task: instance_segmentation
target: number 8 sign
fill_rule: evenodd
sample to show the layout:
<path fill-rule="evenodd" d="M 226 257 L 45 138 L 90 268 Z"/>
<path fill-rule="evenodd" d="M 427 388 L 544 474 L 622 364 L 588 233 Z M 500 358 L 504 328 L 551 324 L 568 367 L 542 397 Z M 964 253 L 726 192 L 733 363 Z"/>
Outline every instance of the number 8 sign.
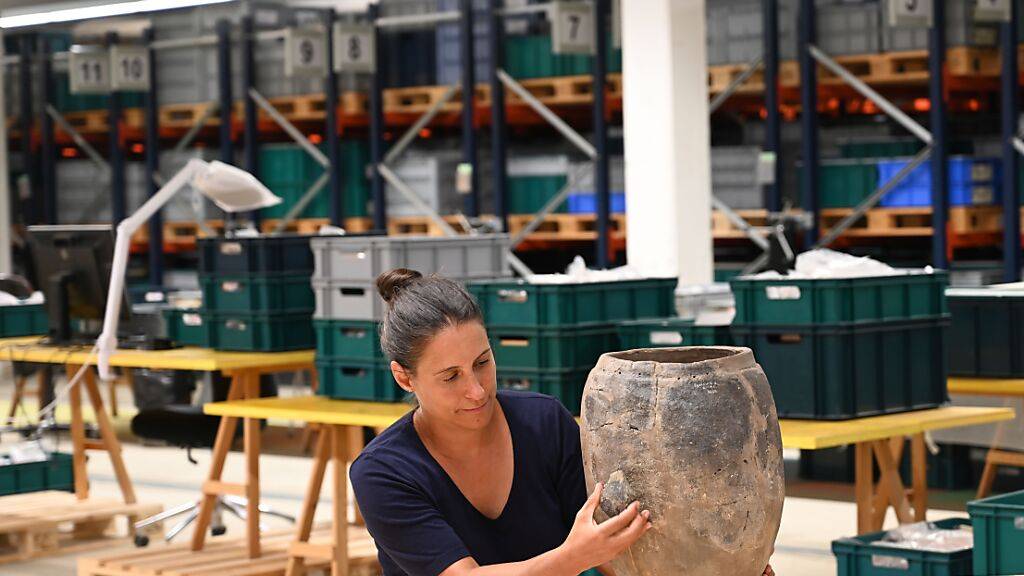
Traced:
<path fill-rule="evenodd" d="M 334 29 L 334 63 L 335 71 L 340 72 L 372 73 L 376 71 L 375 38 L 374 27 L 366 25 L 357 25 L 337 22 Z"/>
<path fill-rule="evenodd" d="M 552 33 L 552 52 L 556 54 L 584 54 L 591 55 L 596 54 L 593 9 L 588 3 L 556 1 L 550 14 Z"/>

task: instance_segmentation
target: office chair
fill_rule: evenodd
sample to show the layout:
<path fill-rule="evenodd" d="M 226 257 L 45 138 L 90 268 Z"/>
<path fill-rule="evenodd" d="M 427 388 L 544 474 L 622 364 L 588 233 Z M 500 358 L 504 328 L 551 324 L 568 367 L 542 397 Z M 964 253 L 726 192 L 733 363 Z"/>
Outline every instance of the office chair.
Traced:
<path fill-rule="evenodd" d="M 194 374 L 189 372 L 141 371 L 135 375 L 135 389 L 150 387 L 150 393 L 136 394 L 137 398 L 152 399 L 147 404 L 143 404 L 131 423 L 131 431 L 139 438 L 158 441 L 187 449 L 187 459 L 195 465 L 191 453 L 192 448 L 213 448 L 221 418 L 204 414 L 201 405 L 181 404 L 156 405 L 153 399 L 164 398 L 181 399 L 189 386 L 194 386 Z M 171 519 L 184 516 L 182 520 L 165 533 L 164 541 L 170 541 L 197 519 L 202 498 L 198 498 L 135 523 L 135 545 L 141 547 L 148 546 L 149 537 L 143 533 L 144 529 Z M 245 521 L 247 501 L 244 497 L 220 496 L 217 500 L 211 524 L 211 534 L 216 537 L 227 532 L 221 517 L 224 510 Z M 219 374 L 211 375 L 214 401 L 226 398 L 227 381 Z M 295 522 L 294 516 L 277 511 L 268 506 L 259 505 L 258 512 Z M 274 395 L 272 380 L 261 378 L 261 396 Z M 236 431 L 235 438 L 239 437 L 241 432 L 241 426 Z"/>

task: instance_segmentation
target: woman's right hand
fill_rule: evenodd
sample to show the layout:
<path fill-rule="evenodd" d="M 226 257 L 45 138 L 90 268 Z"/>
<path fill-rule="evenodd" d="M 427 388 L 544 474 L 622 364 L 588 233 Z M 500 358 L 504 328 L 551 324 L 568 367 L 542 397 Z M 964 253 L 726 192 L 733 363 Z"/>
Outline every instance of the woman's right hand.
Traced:
<path fill-rule="evenodd" d="M 650 512 L 646 510 L 640 511 L 638 502 L 634 502 L 616 516 L 600 524 L 595 521 L 594 516 L 600 501 L 603 485 L 598 482 L 593 492 L 576 516 L 573 526 L 562 548 L 577 573 L 607 563 L 627 549 L 651 528 Z"/>

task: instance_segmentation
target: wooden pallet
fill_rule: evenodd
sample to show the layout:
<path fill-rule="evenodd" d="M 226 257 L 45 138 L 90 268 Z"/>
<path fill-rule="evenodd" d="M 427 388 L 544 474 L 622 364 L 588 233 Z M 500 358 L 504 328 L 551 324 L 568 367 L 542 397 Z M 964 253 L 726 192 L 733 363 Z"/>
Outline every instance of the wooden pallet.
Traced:
<path fill-rule="evenodd" d="M 743 239 L 747 237 L 745 233 L 735 226 L 732 221 L 728 219 L 724 213 L 717 210 L 712 210 L 711 219 L 712 236 L 716 239 Z M 767 225 L 768 215 L 768 211 L 764 209 L 735 210 L 735 212 L 752 226 L 758 227 Z"/>
<path fill-rule="evenodd" d="M 948 73 L 952 76 L 964 76 L 975 77 L 979 76 L 992 77 L 998 77 L 1001 73 L 1001 62 L 999 51 L 993 48 L 980 48 L 963 46 L 949 48 L 947 51 L 946 66 Z M 1019 48 L 1019 54 L 1024 54 L 1024 45 Z"/>
<path fill-rule="evenodd" d="M 106 555 L 78 559 L 78 576 L 272 576 L 283 575 L 288 561 L 288 551 L 295 537 L 294 530 L 268 532 L 261 536 L 262 556 L 256 559 L 248 559 L 245 538 L 222 537 L 210 540 L 201 552 L 192 552 L 189 544 L 155 545 L 145 549 L 115 551 Z M 380 573 L 376 548 L 365 528 L 350 526 L 348 535 L 349 575 L 354 576 L 367 576 Z M 307 559 L 305 563 L 308 569 L 315 571 L 327 569 L 329 562 L 325 559 Z M 320 527 L 312 534 L 312 539 L 322 541 L 331 538 L 328 528 Z"/>
<path fill-rule="evenodd" d="M 189 129 L 205 114 L 208 108 L 215 104 L 212 102 L 205 102 L 201 103 L 175 104 L 161 106 L 158 111 L 158 121 L 161 128 L 172 129 Z M 220 126 L 220 114 L 215 112 L 207 120 L 204 126 Z"/>
<path fill-rule="evenodd" d="M 445 232 L 438 223 L 428 216 L 406 216 L 388 218 L 387 230 L 389 235 L 400 236 L 446 236 Z M 441 218 L 459 234 L 469 233 L 462 217 L 455 215 L 448 215 Z M 494 216 L 483 216 L 480 218 L 495 220 Z"/>
<path fill-rule="evenodd" d="M 842 235 L 849 237 L 925 237 L 933 235 L 931 207 L 910 207 L 908 208 L 879 208 L 870 210 L 856 223 Z M 965 235 L 1001 233 L 1002 227 L 1002 209 L 997 206 L 961 206 L 949 208 L 949 231 L 954 234 Z M 820 216 L 821 228 L 824 235 L 839 222 L 853 212 L 852 208 L 822 210 Z"/>
<path fill-rule="evenodd" d="M 419 86 L 415 87 L 397 88 L 384 90 L 382 97 L 384 112 L 390 114 L 424 114 L 439 102 L 450 88 L 449 86 Z M 456 113 L 461 110 L 461 89 L 456 91 L 455 95 L 441 107 L 441 111 L 445 113 Z M 477 97 L 488 96 L 478 88 Z"/>
<path fill-rule="evenodd" d="M 552 214 L 547 216 L 537 229 L 527 236 L 526 240 L 541 241 L 591 241 L 597 238 L 597 227 L 596 214 Z M 624 239 L 626 230 L 626 222 L 624 214 L 611 214 L 609 224 L 611 239 Z M 531 214 L 509 215 L 509 233 L 515 235 L 526 227 L 535 217 Z"/>
<path fill-rule="evenodd" d="M 110 132 L 109 111 L 105 109 L 98 109 L 85 111 L 68 113 L 64 115 L 65 121 L 80 134 L 105 134 Z M 139 108 L 122 109 L 122 125 L 128 128 L 141 129 L 144 125 L 144 117 L 143 110 Z"/>
<path fill-rule="evenodd" d="M 710 95 L 715 95 L 723 91 L 747 69 L 748 64 L 728 64 L 708 67 L 708 90 Z M 784 88 L 797 87 L 800 81 L 799 72 L 799 64 L 795 61 L 781 61 L 779 65 L 779 85 Z M 736 90 L 735 94 L 753 94 L 764 93 L 764 71 L 760 66 L 743 85 Z"/>
<path fill-rule="evenodd" d="M 855 76 L 869 84 L 894 84 L 909 85 L 926 83 L 929 77 L 928 54 L 926 50 L 838 56 L 833 59 Z M 837 85 L 845 85 L 845 81 L 824 67 L 819 65 L 818 71 L 820 84 L 824 86 Z"/>
<path fill-rule="evenodd" d="M 308 235 L 314 235 L 319 233 L 321 227 L 330 224 L 330 220 L 326 218 L 307 218 L 294 220 L 285 228 L 285 232 Z M 372 219 L 363 217 L 354 217 L 344 219 L 343 227 L 347 232 L 354 233 L 360 233 L 368 231 L 372 228 Z M 261 221 L 260 226 L 261 232 L 265 234 L 273 232 L 280 221 L 279 219 L 269 219 Z"/>
<path fill-rule="evenodd" d="M 160 512 L 162 506 L 145 504 L 124 504 L 121 500 L 94 498 L 79 501 L 72 493 L 53 491 L 0 497 L 0 563 L 22 561 L 34 558 L 108 547 L 133 536 L 131 525 L 138 520 Z M 126 522 L 126 526 L 118 526 L 118 522 Z"/>

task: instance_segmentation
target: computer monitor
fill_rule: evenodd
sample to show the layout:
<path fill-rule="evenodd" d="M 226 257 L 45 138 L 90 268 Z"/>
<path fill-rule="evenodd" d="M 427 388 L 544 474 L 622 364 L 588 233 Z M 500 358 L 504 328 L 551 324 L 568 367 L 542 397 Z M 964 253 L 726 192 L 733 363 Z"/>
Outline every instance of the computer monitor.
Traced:
<path fill-rule="evenodd" d="M 67 343 L 91 340 L 97 337 L 102 327 L 113 257 L 114 233 L 111 225 L 47 225 L 28 227 L 28 241 L 35 286 L 45 294 L 49 321 L 49 336 L 53 343 Z M 121 311 L 122 318 L 127 318 L 129 309 L 126 304 Z"/>

